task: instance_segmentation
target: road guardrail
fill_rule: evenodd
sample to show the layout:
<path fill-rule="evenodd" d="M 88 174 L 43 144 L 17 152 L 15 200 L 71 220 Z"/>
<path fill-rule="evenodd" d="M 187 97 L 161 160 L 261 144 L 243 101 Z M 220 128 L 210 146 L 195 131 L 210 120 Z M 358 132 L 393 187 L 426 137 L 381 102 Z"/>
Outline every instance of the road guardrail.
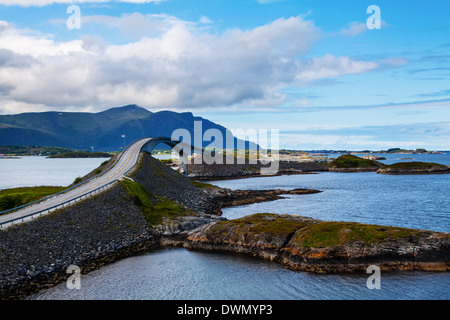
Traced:
<path fill-rule="evenodd" d="M 21 222 L 25 222 L 25 219 L 31 220 L 37 215 L 41 216 L 45 212 L 50 213 L 50 211 L 55 210 L 80 201 L 84 196 L 84 200 L 93 194 L 107 189 L 113 184 L 117 183 L 119 180 L 119 178 L 100 187 L 76 197 L 54 206 L 28 214 L 24 216 L 11 219 L 0 223 L 0 229 L 3 229 L 4 226 L 8 224 L 12 225 L 15 221 L 21 220 Z M 109 168 L 100 174 L 93 177 L 83 182 L 57 193 L 27 204 L 14 208 L 4 211 L 0 212 L 0 216 L 1 215 L 14 212 L 19 210 L 45 201 L 74 189 L 106 174 L 114 167 L 121 158 L 127 149 L 132 145 L 139 140 L 136 140 L 131 143 L 124 149 L 120 155 Z M 132 169 L 130 168 L 127 173 Z"/>

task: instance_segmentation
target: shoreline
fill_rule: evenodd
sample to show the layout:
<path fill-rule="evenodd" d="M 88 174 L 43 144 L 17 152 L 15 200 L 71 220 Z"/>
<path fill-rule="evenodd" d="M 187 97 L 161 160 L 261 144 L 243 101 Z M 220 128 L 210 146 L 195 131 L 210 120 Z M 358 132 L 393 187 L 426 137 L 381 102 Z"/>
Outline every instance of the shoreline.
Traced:
<path fill-rule="evenodd" d="M 276 250 L 264 248 L 260 250 L 250 247 L 237 247 L 216 245 L 206 246 L 189 244 L 186 239 L 191 232 L 217 222 L 217 219 L 213 219 L 208 222 L 203 221 L 199 227 L 193 229 L 185 228 L 190 221 L 185 221 L 181 218 L 174 230 L 173 225 L 174 221 L 170 221 L 171 226 L 166 225 L 156 233 L 152 233 L 150 237 L 144 237 L 129 245 L 116 250 L 112 250 L 106 254 L 94 259 L 89 259 L 79 264 L 82 275 L 93 271 L 126 258 L 152 251 L 167 248 L 184 248 L 188 250 L 220 252 L 231 254 L 238 253 L 257 257 L 278 263 L 282 266 L 293 271 L 329 274 L 364 272 L 368 266 L 368 263 L 350 263 L 324 264 L 320 263 L 314 264 L 303 264 L 286 256 L 282 256 L 278 253 L 284 250 L 287 243 L 282 247 Z M 44 290 L 67 281 L 69 275 L 64 267 L 46 274 L 41 274 L 36 277 L 32 277 L 20 285 L 5 291 L 0 295 L 0 300 L 9 299 L 18 300 L 25 299 Z M 373 263 L 373 260 L 370 264 L 378 264 L 382 272 L 397 271 L 416 271 L 439 272 L 448 272 L 450 268 L 449 263 L 435 262 L 415 262 L 390 261 Z M 292 194 L 288 190 L 258 190 L 259 195 L 252 199 L 247 197 L 256 190 L 247 190 L 243 193 L 238 189 L 238 197 L 244 198 L 239 200 L 226 200 L 221 204 L 221 208 L 275 200 L 281 198 L 283 194 Z M 308 194 L 322 192 L 315 190 L 291 190 L 300 194 Z M 222 218 L 218 221 L 234 221 Z M 267 197 L 260 196 L 267 191 Z"/>
<path fill-rule="evenodd" d="M 167 197 L 173 201 L 181 201 L 184 206 L 192 209 L 192 214 L 164 217 L 160 223 L 152 227 L 145 220 L 142 209 L 120 184 L 113 188 L 71 207 L 66 208 L 28 223 L 0 232 L 0 250 L 0 266 L 5 276 L 0 283 L 0 299 L 23 299 L 32 294 L 66 281 L 69 276 L 66 272 L 68 266 L 74 264 L 79 266 L 84 274 L 121 259 L 147 251 L 172 246 L 185 246 L 184 242 L 191 232 L 198 232 L 202 229 L 215 224 L 240 222 L 237 220 L 228 220 L 220 216 L 222 208 L 280 199 L 285 194 L 309 194 L 322 192 L 314 189 L 233 190 L 225 189 L 214 186 L 195 187 L 192 182 L 160 162 L 144 154 L 131 178 L 150 192 L 155 192 L 158 197 Z M 273 250 L 274 240 L 280 248 L 285 248 L 296 230 L 291 230 L 287 235 L 266 237 L 264 231 L 262 235 L 265 244 L 259 252 L 258 246 L 236 247 L 234 252 L 242 252 L 271 259 L 277 255 Z M 336 267 L 329 263 L 327 273 L 342 272 L 342 264 L 347 264 L 342 259 Z M 312 271 L 310 265 L 300 271 L 322 272 L 320 268 Z M 224 248 L 217 246 L 211 249 L 218 251 Z M 396 268 L 405 269 L 404 265 L 398 264 Z M 40 245 L 30 251 L 36 242 Z M 251 222 L 249 226 L 262 226 Z M 248 237 L 249 242 L 253 241 L 252 237 Z M 281 226 L 286 225 L 281 220 Z M 288 266 L 288 259 L 284 264 Z M 290 269 L 296 270 L 292 265 Z M 312 219 L 304 217 L 300 219 Z"/>
<path fill-rule="evenodd" d="M 215 222 L 181 234 L 177 237 L 166 237 L 162 239 L 162 245 L 196 250 L 217 251 L 247 254 L 275 262 L 290 270 L 310 272 L 322 274 L 330 274 L 364 272 L 370 265 L 376 265 L 383 271 L 421 271 L 444 272 L 450 271 L 450 263 L 448 259 L 450 247 L 450 234 L 440 232 L 347 222 L 322 221 L 301 216 L 260 213 L 237 219 Z"/>
<path fill-rule="evenodd" d="M 189 178 L 200 181 L 208 181 L 229 180 L 233 180 L 251 178 L 258 178 L 271 177 L 289 175 L 315 174 L 318 174 L 318 172 L 305 172 L 297 171 L 299 172 L 293 171 L 285 171 L 281 172 L 276 173 L 278 174 L 268 175 L 263 175 L 255 173 L 255 174 L 242 175 L 238 175 L 216 176 L 201 176 L 189 175 Z"/>

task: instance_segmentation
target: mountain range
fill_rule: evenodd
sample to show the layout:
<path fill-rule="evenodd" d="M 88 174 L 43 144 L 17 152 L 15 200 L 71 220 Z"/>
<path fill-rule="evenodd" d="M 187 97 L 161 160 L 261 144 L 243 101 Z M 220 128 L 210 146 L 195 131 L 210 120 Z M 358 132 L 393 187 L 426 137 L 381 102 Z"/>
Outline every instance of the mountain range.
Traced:
<path fill-rule="evenodd" d="M 229 130 L 222 126 L 201 117 L 194 116 L 191 112 L 180 113 L 169 111 L 152 112 L 135 104 L 122 107 L 113 108 L 97 113 L 75 112 L 51 112 L 25 113 L 10 115 L 0 115 L 0 145 L 4 146 L 11 145 L 34 146 L 49 146 L 70 148 L 87 150 L 93 147 L 97 150 L 109 151 L 122 149 L 123 145 L 145 137 L 171 137 L 174 130 L 182 128 L 190 132 L 192 140 L 194 142 L 194 121 L 202 121 L 202 134 L 209 129 L 218 129 L 224 137 L 226 133 L 231 134 Z M 254 149 L 258 146 L 251 142 L 246 142 L 246 148 Z M 212 141 L 203 141 L 203 147 L 210 145 Z M 235 145 L 239 140 L 233 136 Z"/>

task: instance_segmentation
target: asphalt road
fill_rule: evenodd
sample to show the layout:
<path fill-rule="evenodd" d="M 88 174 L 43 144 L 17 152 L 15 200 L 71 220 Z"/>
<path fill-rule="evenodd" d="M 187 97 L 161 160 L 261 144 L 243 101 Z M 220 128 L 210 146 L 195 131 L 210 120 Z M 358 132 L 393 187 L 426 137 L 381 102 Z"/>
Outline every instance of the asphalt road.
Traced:
<path fill-rule="evenodd" d="M 113 167 L 105 173 L 75 188 L 44 201 L 4 215 L 0 215 L 0 224 L 3 224 L 3 227 L 10 225 L 2 223 L 14 219 L 19 219 L 27 216 L 56 206 L 60 206 L 70 200 L 76 199 L 82 195 L 109 184 L 123 177 L 125 173 L 129 170 L 136 164 L 139 157 L 140 151 L 144 144 L 148 142 L 151 138 L 146 138 L 136 142 L 127 148 Z M 23 219 L 25 221 L 31 219 L 31 217 Z M 20 223 L 22 220 L 18 220 Z"/>

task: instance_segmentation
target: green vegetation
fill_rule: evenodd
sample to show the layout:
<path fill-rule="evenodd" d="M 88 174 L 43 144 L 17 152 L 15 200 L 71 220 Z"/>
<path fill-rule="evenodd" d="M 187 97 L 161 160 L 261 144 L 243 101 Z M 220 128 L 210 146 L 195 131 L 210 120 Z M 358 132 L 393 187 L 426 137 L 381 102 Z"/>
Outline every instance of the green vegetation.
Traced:
<path fill-rule="evenodd" d="M 32 155 L 36 156 L 39 155 L 48 156 L 55 155 L 60 153 L 64 153 L 73 152 L 77 150 L 66 148 L 55 147 L 37 146 L 0 146 L 0 154 L 4 154 L 8 156 L 28 156 Z"/>
<path fill-rule="evenodd" d="M 169 149 L 155 149 L 152 151 L 152 155 L 170 155 L 172 152 L 172 148 L 167 148 Z"/>
<path fill-rule="evenodd" d="M 193 185 L 199 188 L 212 189 L 217 187 L 211 184 L 201 182 L 193 180 L 192 180 L 190 181 L 194 184 Z"/>
<path fill-rule="evenodd" d="M 100 164 L 100 168 L 101 167 L 105 165 L 110 161 L 108 160 L 105 161 Z"/>
<path fill-rule="evenodd" d="M 395 239 L 411 237 L 418 233 L 418 230 L 394 227 L 390 227 L 349 222 L 322 222 L 315 224 L 310 224 L 296 234 L 291 240 L 291 242 L 304 247 L 324 247 L 336 245 L 342 245 L 349 242 L 361 242 L 365 244 L 376 242 L 384 241 L 388 239 Z"/>
<path fill-rule="evenodd" d="M 166 178 L 166 174 L 163 169 L 165 167 L 160 164 L 161 163 L 155 162 L 150 161 L 149 164 L 152 166 L 153 172 L 154 175 L 161 178 Z"/>
<path fill-rule="evenodd" d="M 334 160 L 329 164 L 331 167 L 340 168 L 362 168 L 375 167 L 379 167 L 381 166 L 379 162 L 373 160 L 363 159 L 353 155 L 348 154 L 346 155 L 342 155 L 337 158 Z"/>
<path fill-rule="evenodd" d="M 95 152 L 81 151 L 77 151 L 75 152 L 71 152 L 49 156 L 49 158 L 107 158 L 112 157 L 112 154 L 103 152 Z"/>
<path fill-rule="evenodd" d="M 0 190 L 0 211 L 3 211 L 11 209 L 36 201 L 45 197 L 62 191 L 66 189 L 66 187 L 44 186 L 38 187 L 26 187 Z"/>
<path fill-rule="evenodd" d="M 190 215 L 194 213 L 176 202 L 160 196 L 154 195 L 138 183 L 130 180 L 122 180 L 121 183 L 127 194 L 135 205 L 139 207 L 143 215 L 149 226 L 153 227 L 161 223 L 163 218 L 175 218 L 181 216 Z"/>
<path fill-rule="evenodd" d="M 413 150 L 398 148 L 390 148 L 392 149 L 377 151 L 372 151 L 372 153 L 378 153 L 397 154 L 424 154 L 437 153 L 435 152 L 429 151 L 425 149 L 421 148 L 416 148 L 418 149 Z"/>
<path fill-rule="evenodd" d="M 441 168 L 446 170 L 447 166 L 441 164 L 424 162 L 400 162 L 390 165 L 385 165 L 381 168 L 384 169 L 431 169 L 434 167 L 441 167 Z"/>
<path fill-rule="evenodd" d="M 384 153 L 388 153 L 392 154 L 399 153 L 409 153 L 413 151 L 405 149 L 397 148 L 392 148 L 385 151 L 384 152 Z"/>
<path fill-rule="evenodd" d="M 75 185 L 81 182 L 82 181 L 82 177 L 79 177 L 75 178 L 75 179 L 73 183 Z"/>
<path fill-rule="evenodd" d="M 289 242 L 292 245 L 302 247 L 326 247 L 354 242 L 359 242 L 363 245 L 392 240 L 408 238 L 420 235 L 420 230 L 411 229 L 387 226 L 371 225 L 352 222 L 324 222 L 308 218 L 303 218 L 296 216 L 292 216 L 264 213 L 260 213 L 233 220 L 217 222 L 206 230 L 206 237 L 213 238 L 226 239 L 231 241 L 240 239 L 243 235 L 250 237 L 264 234 L 273 237 L 287 237 L 292 236 Z"/>
<path fill-rule="evenodd" d="M 298 150 L 291 150 L 281 149 L 280 151 L 279 149 L 279 154 L 282 155 L 300 156 L 306 156 L 310 154 L 309 152 Z"/>
<path fill-rule="evenodd" d="M 232 228 L 233 233 L 231 236 L 238 238 L 242 235 L 259 234 L 265 233 L 274 236 L 287 236 L 304 227 L 311 222 L 307 221 L 303 221 L 296 219 L 291 219 L 275 214 L 262 213 L 258 214 L 255 214 L 241 218 L 227 221 L 220 221 L 207 230 L 208 235 L 215 235 L 220 234 L 223 236 L 229 236 L 227 233 L 233 226 L 238 228 Z"/>
<path fill-rule="evenodd" d="M 159 159 L 159 161 L 165 164 L 172 164 L 174 163 L 173 160 L 174 159 Z"/>

